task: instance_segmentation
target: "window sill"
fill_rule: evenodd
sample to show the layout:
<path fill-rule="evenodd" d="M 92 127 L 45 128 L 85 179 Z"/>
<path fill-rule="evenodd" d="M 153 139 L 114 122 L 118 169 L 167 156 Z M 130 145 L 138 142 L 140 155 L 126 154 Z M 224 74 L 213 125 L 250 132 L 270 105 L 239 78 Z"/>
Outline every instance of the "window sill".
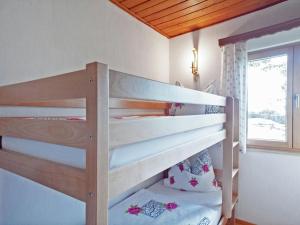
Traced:
<path fill-rule="evenodd" d="M 255 145 L 251 144 L 247 144 L 247 150 L 250 149 L 252 149 L 256 151 L 270 152 L 281 153 L 291 153 L 300 154 L 300 149 L 294 148 L 283 147 L 267 146 Z"/>

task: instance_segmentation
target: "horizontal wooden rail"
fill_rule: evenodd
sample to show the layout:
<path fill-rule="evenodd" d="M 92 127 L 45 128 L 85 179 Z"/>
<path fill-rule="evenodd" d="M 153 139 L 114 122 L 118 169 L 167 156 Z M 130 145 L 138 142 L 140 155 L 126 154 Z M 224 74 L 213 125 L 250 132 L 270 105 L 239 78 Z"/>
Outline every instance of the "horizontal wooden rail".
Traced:
<path fill-rule="evenodd" d="M 0 105 L 13 105 L 20 104 L 21 102 L 44 101 L 50 100 L 71 99 L 85 98 L 87 95 L 87 91 L 89 88 L 89 82 L 92 77 L 87 74 L 85 70 L 73 72 L 61 75 L 35 80 L 21 83 L 5 86 L 0 87 Z"/>
<path fill-rule="evenodd" d="M 110 97 L 151 101 L 174 102 L 178 103 L 195 104 L 211 105 L 226 106 L 226 101 L 225 97 L 220 96 L 198 91 L 181 87 L 143 78 L 112 70 L 110 70 Z"/>
<path fill-rule="evenodd" d="M 223 123 L 226 121 L 226 115 L 221 113 L 217 114 L 212 114 L 196 115 L 182 116 L 148 117 L 135 119 L 121 120 L 114 120 L 110 122 L 110 149 L 118 146 L 147 140 L 161 137 L 178 133 L 192 130 Z"/>
<path fill-rule="evenodd" d="M 50 107 L 69 108 L 85 108 L 86 106 L 86 100 L 85 98 L 82 98 L 78 99 L 72 99 L 56 100 L 40 101 L 22 102 L 12 102 L 8 105 L 13 106 L 18 106 L 37 107 Z"/>
<path fill-rule="evenodd" d="M 159 116 L 167 116 L 168 114 L 168 113 L 162 110 L 158 110 L 152 109 L 154 110 L 134 109 L 115 109 L 111 108 L 109 111 L 110 117 L 113 119 L 127 119 L 139 116 L 140 117 Z"/>
<path fill-rule="evenodd" d="M 24 177 L 41 184 L 80 200 L 85 202 L 86 198 L 86 184 L 85 171 L 81 169 L 76 168 L 45 160 L 14 152 L 2 149 L 0 149 L 0 168 L 11 172 Z"/>
<path fill-rule="evenodd" d="M 182 161 L 214 144 L 219 142 L 225 139 L 226 135 L 225 129 L 223 130 L 207 136 L 203 136 L 198 139 L 179 145 L 173 147 L 169 149 L 146 158 L 121 167 L 114 169 L 110 171 L 109 183 L 110 191 L 110 199 L 117 196 L 132 187 L 163 171 L 168 168 Z"/>
<path fill-rule="evenodd" d="M 0 136 L 8 136 L 20 138 L 29 139 L 50 143 L 63 145 L 73 147 L 84 148 L 88 145 L 89 139 L 89 135 L 87 130 L 87 126 L 85 121 L 78 121 L 56 120 L 27 119 L 23 118 L 0 118 Z"/>
<path fill-rule="evenodd" d="M 170 108 L 170 104 L 169 103 L 157 102 L 151 102 L 126 100 L 122 99 L 111 98 L 110 101 L 110 108 L 121 109 L 158 109 L 165 110 Z"/>

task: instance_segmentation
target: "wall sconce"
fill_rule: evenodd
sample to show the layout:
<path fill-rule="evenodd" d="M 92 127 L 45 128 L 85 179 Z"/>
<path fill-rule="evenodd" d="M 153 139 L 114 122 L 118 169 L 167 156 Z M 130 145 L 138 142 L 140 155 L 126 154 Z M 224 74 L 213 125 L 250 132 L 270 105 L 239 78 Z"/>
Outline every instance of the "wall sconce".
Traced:
<path fill-rule="evenodd" d="M 194 77 L 194 81 L 197 81 L 199 79 L 198 64 L 198 54 L 197 49 L 193 48 L 192 52 L 193 52 L 192 68 L 191 66 L 192 69 L 192 73 Z"/>

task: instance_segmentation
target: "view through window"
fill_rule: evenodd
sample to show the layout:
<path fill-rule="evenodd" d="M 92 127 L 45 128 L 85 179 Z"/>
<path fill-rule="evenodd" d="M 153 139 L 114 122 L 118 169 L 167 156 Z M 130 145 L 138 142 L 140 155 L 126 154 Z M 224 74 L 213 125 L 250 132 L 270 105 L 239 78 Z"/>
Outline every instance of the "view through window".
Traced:
<path fill-rule="evenodd" d="M 264 58 L 260 58 L 249 60 L 248 65 L 248 139 L 268 141 L 287 142 L 287 86 L 288 78 L 287 74 L 288 58 L 288 54 L 283 54 Z"/>

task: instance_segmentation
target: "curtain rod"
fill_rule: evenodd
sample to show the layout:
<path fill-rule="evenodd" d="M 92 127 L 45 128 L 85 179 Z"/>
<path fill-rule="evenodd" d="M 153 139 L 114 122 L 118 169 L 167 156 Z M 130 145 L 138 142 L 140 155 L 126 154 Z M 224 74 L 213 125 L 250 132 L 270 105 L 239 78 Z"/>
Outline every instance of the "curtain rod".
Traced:
<path fill-rule="evenodd" d="M 236 35 L 220 39 L 219 40 L 219 46 L 221 47 L 228 44 L 233 44 L 242 41 L 246 41 L 250 39 L 256 38 L 267 35 L 273 34 L 278 32 L 292 29 L 300 26 L 300 18 L 296 18 L 285 22 L 262 28 L 251 31 Z"/>

